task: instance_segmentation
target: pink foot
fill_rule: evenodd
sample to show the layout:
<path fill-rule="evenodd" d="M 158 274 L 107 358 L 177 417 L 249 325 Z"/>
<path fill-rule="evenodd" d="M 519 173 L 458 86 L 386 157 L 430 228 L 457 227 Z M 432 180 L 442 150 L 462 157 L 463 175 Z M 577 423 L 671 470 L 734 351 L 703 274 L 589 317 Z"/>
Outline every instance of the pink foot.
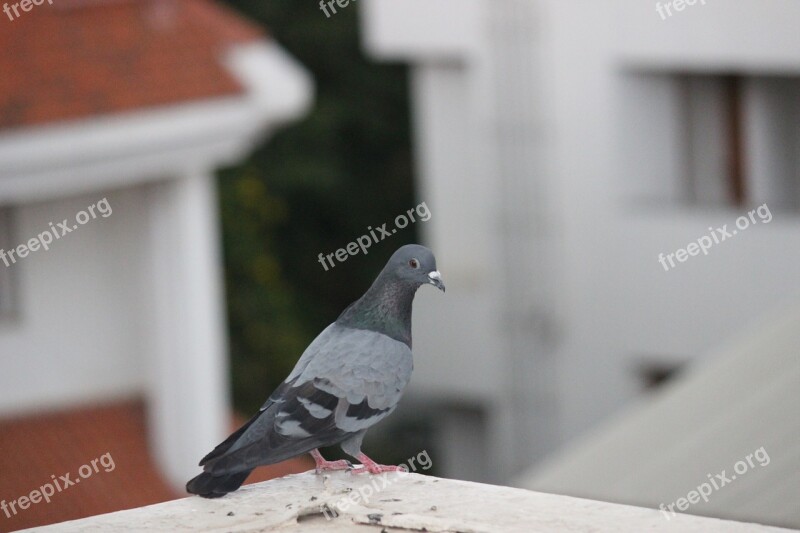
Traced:
<path fill-rule="evenodd" d="M 374 474 L 378 474 L 386 472 L 407 472 L 406 468 L 401 466 L 385 465 L 381 465 L 375 462 L 363 453 L 356 456 L 358 460 L 362 462 L 362 466 L 355 468 L 350 472 L 353 474 L 357 474 L 367 472 Z"/>
<path fill-rule="evenodd" d="M 315 461 L 316 465 L 315 472 L 319 474 L 325 471 L 348 470 L 353 468 L 351 463 L 346 460 L 328 461 L 323 458 L 318 450 L 315 449 L 310 452 Z"/>

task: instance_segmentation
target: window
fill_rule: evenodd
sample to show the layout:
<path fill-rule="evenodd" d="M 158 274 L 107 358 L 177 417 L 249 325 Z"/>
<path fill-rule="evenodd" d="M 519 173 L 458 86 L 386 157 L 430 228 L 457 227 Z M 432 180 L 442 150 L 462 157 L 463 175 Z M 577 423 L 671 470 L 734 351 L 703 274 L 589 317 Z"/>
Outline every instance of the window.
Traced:
<path fill-rule="evenodd" d="M 800 78 L 792 77 L 668 72 L 654 73 L 637 72 L 622 75 L 620 97 L 622 171 L 633 199 L 684 206 L 742 207 L 766 202 L 772 207 L 800 212 Z"/>
<path fill-rule="evenodd" d="M 635 368 L 636 379 L 641 389 L 648 392 L 654 390 L 675 378 L 684 368 L 684 363 L 678 362 L 673 358 L 660 358 L 649 356 L 644 356 L 639 358 Z"/>

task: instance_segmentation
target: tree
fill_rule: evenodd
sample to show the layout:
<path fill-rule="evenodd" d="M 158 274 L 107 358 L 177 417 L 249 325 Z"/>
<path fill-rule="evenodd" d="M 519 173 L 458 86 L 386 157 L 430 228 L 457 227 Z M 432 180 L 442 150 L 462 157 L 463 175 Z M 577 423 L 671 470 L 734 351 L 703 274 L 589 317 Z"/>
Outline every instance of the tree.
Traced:
<path fill-rule="evenodd" d="M 352 4 L 328 19 L 313 3 L 281 1 L 262 2 L 227 0 L 228 4 L 251 19 L 261 22 L 278 42 L 312 72 L 316 85 L 315 103 L 307 119 L 280 132 L 239 166 L 221 171 L 220 185 L 234 402 L 243 413 L 253 413 L 286 376 L 307 344 L 370 284 L 392 252 L 402 244 L 416 241 L 414 225 L 371 247 L 368 255 L 357 255 L 325 272 L 317 259 L 319 253 L 330 254 L 366 232 L 367 226 L 379 226 L 416 205 L 413 197 L 406 67 L 395 65 L 379 65 L 364 58 L 358 38 L 357 5 Z"/>

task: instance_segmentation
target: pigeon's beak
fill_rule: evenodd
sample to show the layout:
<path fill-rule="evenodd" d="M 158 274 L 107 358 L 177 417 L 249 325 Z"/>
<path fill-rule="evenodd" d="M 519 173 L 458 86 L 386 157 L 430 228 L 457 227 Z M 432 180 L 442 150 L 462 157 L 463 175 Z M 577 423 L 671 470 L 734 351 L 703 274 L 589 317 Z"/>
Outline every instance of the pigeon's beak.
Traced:
<path fill-rule="evenodd" d="M 433 285 L 437 288 L 444 292 L 445 292 L 445 286 L 441 278 L 441 274 L 437 271 L 433 271 L 428 274 L 429 279 L 429 283 Z"/>

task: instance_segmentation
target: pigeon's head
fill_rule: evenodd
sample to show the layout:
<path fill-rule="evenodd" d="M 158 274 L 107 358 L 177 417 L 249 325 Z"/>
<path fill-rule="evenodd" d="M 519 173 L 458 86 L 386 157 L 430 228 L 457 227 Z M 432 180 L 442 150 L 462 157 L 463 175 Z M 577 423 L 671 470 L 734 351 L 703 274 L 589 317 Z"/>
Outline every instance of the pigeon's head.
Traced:
<path fill-rule="evenodd" d="M 436 267 L 436 260 L 431 250 L 423 246 L 412 244 L 403 246 L 392 255 L 385 268 L 384 272 L 401 281 L 409 284 L 416 288 L 425 284 L 430 284 L 445 292 L 445 286 Z"/>

